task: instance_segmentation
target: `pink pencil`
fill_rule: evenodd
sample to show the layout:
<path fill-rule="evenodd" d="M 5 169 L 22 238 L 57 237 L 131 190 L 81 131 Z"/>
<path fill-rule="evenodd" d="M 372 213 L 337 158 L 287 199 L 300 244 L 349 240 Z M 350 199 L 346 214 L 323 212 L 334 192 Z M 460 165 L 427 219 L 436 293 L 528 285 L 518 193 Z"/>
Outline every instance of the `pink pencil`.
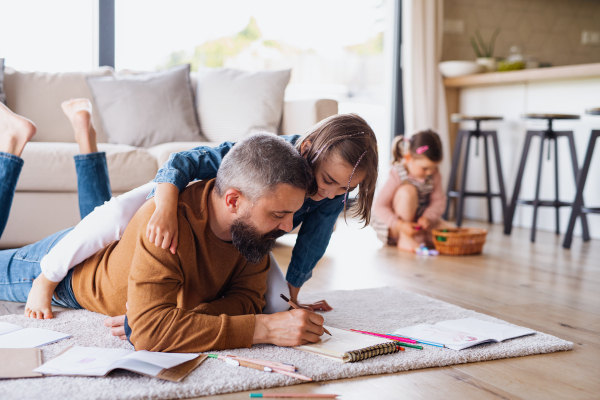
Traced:
<path fill-rule="evenodd" d="M 418 342 L 416 341 L 411 339 L 394 336 L 392 336 L 381 334 L 370 332 L 351 329 L 350 330 L 355 332 L 379 337 L 384 338 L 395 341 L 400 341 L 402 342 L 415 344 Z"/>
<path fill-rule="evenodd" d="M 295 366 L 281 363 L 264 360 L 255 359 L 246 357 L 230 355 L 228 357 L 250 362 L 261 365 L 279 369 L 286 370 L 291 372 L 295 372 L 296 370 Z"/>
<path fill-rule="evenodd" d="M 308 381 L 312 381 L 312 378 L 296 373 L 280 369 L 275 367 L 271 367 L 273 371 L 274 372 L 289 376 L 298 379 Z"/>

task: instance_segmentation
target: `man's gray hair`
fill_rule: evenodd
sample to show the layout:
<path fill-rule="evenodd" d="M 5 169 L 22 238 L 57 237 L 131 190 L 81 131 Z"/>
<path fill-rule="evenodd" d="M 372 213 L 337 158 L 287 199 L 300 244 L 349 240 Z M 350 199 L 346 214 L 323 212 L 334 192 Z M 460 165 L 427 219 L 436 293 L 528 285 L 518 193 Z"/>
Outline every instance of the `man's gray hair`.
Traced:
<path fill-rule="evenodd" d="M 223 159 L 217 174 L 215 186 L 216 193 L 221 196 L 230 188 L 238 190 L 253 203 L 274 191 L 279 184 L 287 184 L 305 191 L 309 190 L 313 177 L 312 170 L 306 161 L 291 144 L 279 137 L 269 133 L 256 133 L 236 143 Z"/>

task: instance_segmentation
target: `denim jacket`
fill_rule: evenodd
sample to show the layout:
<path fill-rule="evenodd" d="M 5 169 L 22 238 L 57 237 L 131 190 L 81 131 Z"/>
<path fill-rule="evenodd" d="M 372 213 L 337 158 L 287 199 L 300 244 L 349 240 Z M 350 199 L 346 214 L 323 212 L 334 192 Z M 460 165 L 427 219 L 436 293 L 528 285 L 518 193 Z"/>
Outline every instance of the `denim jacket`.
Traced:
<path fill-rule="evenodd" d="M 301 287 L 312 275 L 312 271 L 325 252 L 330 240 L 336 220 L 343 208 L 343 194 L 330 199 L 315 201 L 307 197 L 303 205 L 293 216 L 293 224 L 294 228 L 302 223 L 292 254 L 291 262 L 288 267 L 286 278 L 289 283 L 295 287 Z M 222 159 L 236 143 L 226 142 L 215 148 L 204 146 L 200 146 L 190 150 L 171 154 L 168 160 L 158 172 L 154 181 L 158 183 L 170 183 L 176 186 L 180 192 L 192 181 L 215 178 Z M 280 136 L 293 145 L 300 136 Z M 155 195 L 153 190 L 148 197 Z"/>

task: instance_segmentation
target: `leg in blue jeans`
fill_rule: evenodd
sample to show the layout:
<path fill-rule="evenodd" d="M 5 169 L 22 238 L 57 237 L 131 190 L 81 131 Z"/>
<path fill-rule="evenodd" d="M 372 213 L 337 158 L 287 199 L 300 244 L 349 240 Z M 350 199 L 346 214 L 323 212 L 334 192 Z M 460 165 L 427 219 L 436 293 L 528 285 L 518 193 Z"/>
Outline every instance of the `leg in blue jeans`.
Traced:
<path fill-rule="evenodd" d="M 23 164 L 24 164 L 23 159 L 12 154 L 0 152 L 0 237 L 1 237 L 7 222 L 9 215 L 17 183 Z"/>
<path fill-rule="evenodd" d="M 74 156 L 77 175 L 78 191 L 80 214 L 82 220 L 97 207 L 102 205 L 112 197 L 107 166 L 106 160 L 106 156 L 104 152 L 79 155 Z"/>
<path fill-rule="evenodd" d="M 0 300 L 25 302 L 30 292 L 33 280 L 41 273 L 40 260 L 73 228 L 69 228 L 48 237 L 38 242 L 19 249 L 4 250 L 0 252 Z M 101 205 L 111 197 L 109 180 L 104 153 L 92 153 L 88 154 L 75 156 L 75 160 L 78 179 L 78 186 L 80 205 L 80 213 L 83 218 L 97 206 Z M 70 286 L 70 274 L 68 287 L 57 287 L 57 292 L 61 289 L 69 293 L 61 292 L 60 301 L 53 300 L 54 304 L 76 308 L 74 303 L 68 301 L 73 292 Z M 18 173 L 13 186 L 0 186 L 0 199 L 8 198 L 10 194 L 14 194 Z M 5 162 L 0 156 L 0 163 Z M 10 191 L 10 193 L 3 193 L 3 191 Z"/>
<path fill-rule="evenodd" d="M 40 260 L 73 228 L 69 228 L 49 236 L 36 243 L 17 249 L 4 250 L 0 251 L 0 300 L 20 302 L 26 302 L 34 280 L 41 273 Z M 52 304 L 59 305 L 65 305 L 54 300 Z"/>

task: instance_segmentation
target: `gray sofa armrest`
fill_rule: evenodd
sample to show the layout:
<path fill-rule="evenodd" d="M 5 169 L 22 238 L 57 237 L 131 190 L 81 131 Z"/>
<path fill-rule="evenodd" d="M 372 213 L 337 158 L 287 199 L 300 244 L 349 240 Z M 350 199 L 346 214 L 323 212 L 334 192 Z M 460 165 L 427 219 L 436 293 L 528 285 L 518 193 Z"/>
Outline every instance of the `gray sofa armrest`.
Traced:
<path fill-rule="evenodd" d="M 338 101 L 329 99 L 311 99 L 309 100 L 303 100 L 285 101 L 284 105 L 283 116 L 280 133 L 282 135 L 300 135 L 306 132 L 312 126 L 318 122 L 330 116 L 338 113 Z"/>

